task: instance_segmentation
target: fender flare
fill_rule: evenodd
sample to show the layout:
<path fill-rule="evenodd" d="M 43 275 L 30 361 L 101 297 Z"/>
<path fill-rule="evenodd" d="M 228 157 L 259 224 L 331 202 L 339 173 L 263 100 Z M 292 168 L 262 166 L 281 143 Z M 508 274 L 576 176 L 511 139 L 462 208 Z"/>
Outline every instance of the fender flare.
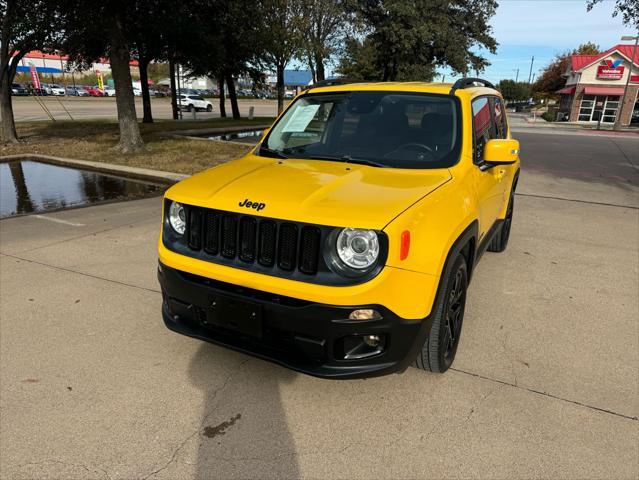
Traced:
<path fill-rule="evenodd" d="M 470 283 L 474 269 L 476 258 L 478 231 L 478 221 L 475 219 L 469 224 L 453 243 L 447 254 L 441 274 L 440 279 L 435 298 L 437 302 L 442 291 L 442 286 L 445 280 L 448 276 L 449 272 L 454 260 L 458 254 L 462 252 L 467 245 L 469 245 L 467 256 L 468 283 Z"/>

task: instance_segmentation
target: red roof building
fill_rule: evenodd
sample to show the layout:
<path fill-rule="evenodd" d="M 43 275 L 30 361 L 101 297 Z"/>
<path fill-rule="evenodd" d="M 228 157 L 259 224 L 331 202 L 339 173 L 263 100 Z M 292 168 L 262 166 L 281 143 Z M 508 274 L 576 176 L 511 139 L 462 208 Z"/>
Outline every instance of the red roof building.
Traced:
<path fill-rule="evenodd" d="M 639 48 L 635 49 L 634 44 L 619 44 L 598 55 L 572 55 L 565 76 L 567 77 L 566 86 L 557 92 L 560 96 L 560 111 L 569 121 L 587 123 L 613 124 L 620 115 L 622 125 L 639 124 L 639 103 L 637 98 L 639 91 Z M 627 93 L 624 97 L 626 83 L 628 83 Z"/>

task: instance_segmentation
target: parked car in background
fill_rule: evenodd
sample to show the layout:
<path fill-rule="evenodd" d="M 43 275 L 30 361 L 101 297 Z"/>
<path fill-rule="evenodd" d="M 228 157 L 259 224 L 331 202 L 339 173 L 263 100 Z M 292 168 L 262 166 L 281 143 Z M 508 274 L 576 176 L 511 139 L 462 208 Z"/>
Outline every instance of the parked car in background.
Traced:
<path fill-rule="evenodd" d="M 96 97 L 103 97 L 104 95 L 103 91 L 101 90 L 96 86 L 83 86 L 84 90 L 91 96 Z"/>
<path fill-rule="evenodd" d="M 214 109 L 212 103 L 205 99 L 201 96 L 197 95 L 180 95 L 178 100 L 178 104 L 181 104 L 181 108 L 190 112 L 195 111 L 205 111 L 210 112 Z"/>
<path fill-rule="evenodd" d="M 107 97 L 111 96 L 111 97 L 116 95 L 116 92 L 114 88 L 115 87 L 107 86 L 103 89 L 104 96 L 108 96 Z"/>
<path fill-rule="evenodd" d="M 66 93 L 64 87 L 61 86 L 57 84 L 50 84 L 49 83 L 47 92 L 49 95 L 60 96 L 65 96 Z"/>
<path fill-rule="evenodd" d="M 16 96 L 28 96 L 29 94 L 28 90 L 22 85 L 17 83 L 13 83 L 11 87 L 11 95 Z"/>
<path fill-rule="evenodd" d="M 134 86 L 133 89 L 134 96 L 141 96 L 142 94 L 142 90 Z"/>
<path fill-rule="evenodd" d="M 79 87 L 70 86 L 66 87 L 66 94 L 69 96 L 90 96 L 90 95 L 84 88 L 80 87 Z"/>

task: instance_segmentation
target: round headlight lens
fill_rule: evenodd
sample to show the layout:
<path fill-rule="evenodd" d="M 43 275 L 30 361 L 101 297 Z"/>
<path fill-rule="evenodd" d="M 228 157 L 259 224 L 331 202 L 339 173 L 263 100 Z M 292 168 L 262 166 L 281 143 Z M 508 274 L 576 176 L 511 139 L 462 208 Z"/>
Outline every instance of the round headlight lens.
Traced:
<path fill-rule="evenodd" d="M 169 222 L 174 231 L 180 235 L 184 234 L 186 222 L 186 214 L 184 208 L 180 203 L 176 202 L 172 202 L 169 208 Z"/>
<path fill-rule="evenodd" d="M 346 228 L 340 232 L 336 242 L 336 248 L 339 258 L 348 266 L 355 269 L 362 270 L 368 268 L 374 264 L 379 255 L 380 248 L 377 233 L 373 230 Z"/>

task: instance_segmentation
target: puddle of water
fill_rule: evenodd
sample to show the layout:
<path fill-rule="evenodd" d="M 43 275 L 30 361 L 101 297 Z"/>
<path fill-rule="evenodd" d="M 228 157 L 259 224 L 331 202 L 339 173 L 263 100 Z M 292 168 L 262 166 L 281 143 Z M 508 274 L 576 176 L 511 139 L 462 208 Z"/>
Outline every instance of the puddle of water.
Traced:
<path fill-rule="evenodd" d="M 0 164 L 0 219 L 21 214 L 42 212 L 97 203 L 112 200 L 123 200 L 146 197 L 161 193 L 165 187 L 94 172 L 31 161 L 16 161 Z"/>
<path fill-rule="evenodd" d="M 207 138 L 211 140 L 236 141 L 246 143 L 253 144 L 257 143 L 262 134 L 263 130 L 253 130 L 249 131 L 237 132 L 217 135 L 203 135 Z"/>

